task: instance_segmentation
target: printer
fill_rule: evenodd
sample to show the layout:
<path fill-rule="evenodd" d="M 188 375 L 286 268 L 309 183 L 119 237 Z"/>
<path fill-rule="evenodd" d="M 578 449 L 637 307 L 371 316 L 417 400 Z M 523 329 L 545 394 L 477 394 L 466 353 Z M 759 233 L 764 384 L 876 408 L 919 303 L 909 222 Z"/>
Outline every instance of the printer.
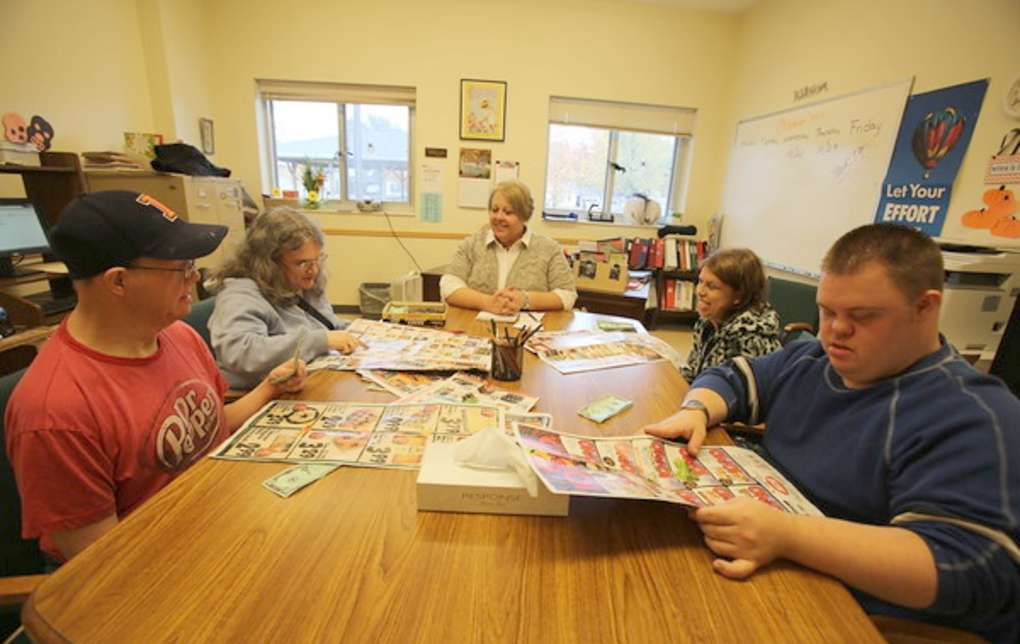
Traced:
<path fill-rule="evenodd" d="M 940 318 L 940 329 L 950 343 L 967 359 L 987 369 L 993 359 L 1005 332 L 1016 299 L 1020 290 L 1020 252 L 981 248 L 953 249 L 942 247 L 945 272 L 945 283 Z"/>

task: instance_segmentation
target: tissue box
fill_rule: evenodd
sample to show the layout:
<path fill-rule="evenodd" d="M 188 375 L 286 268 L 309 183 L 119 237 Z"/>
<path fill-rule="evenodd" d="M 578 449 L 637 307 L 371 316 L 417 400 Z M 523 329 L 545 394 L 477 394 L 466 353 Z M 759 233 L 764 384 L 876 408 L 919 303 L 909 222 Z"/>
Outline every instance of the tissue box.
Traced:
<path fill-rule="evenodd" d="M 483 470 L 459 466 L 454 457 L 455 444 L 449 444 L 430 442 L 425 449 L 417 481 L 418 510 L 476 513 L 557 516 L 568 516 L 570 496 L 550 493 L 542 482 L 538 481 L 538 496 L 532 498 L 515 472 Z"/>

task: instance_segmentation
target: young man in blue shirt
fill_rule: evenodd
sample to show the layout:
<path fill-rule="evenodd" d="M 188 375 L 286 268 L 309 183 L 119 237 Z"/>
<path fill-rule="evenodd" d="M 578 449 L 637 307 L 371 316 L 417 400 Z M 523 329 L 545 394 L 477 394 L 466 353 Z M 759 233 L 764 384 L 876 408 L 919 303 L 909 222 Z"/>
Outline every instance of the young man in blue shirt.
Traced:
<path fill-rule="evenodd" d="M 727 420 L 768 423 L 762 442 L 770 458 L 827 516 L 823 518 L 790 515 L 748 499 L 696 510 L 693 514 L 716 558 L 713 566 L 723 576 L 742 579 L 778 557 L 788 559 L 837 577 L 850 586 L 867 611 L 967 628 L 995 641 L 1020 641 L 1020 402 L 996 379 L 975 371 L 937 331 L 944 273 L 940 249 L 924 234 L 905 227 L 877 224 L 857 228 L 840 238 L 824 257 L 817 298 L 820 311 L 819 341 L 800 342 L 758 359 L 737 358 L 696 378 L 678 413 L 645 429 L 649 434 L 688 440 L 688 450 L 696 454 L 709 426 Z"/>

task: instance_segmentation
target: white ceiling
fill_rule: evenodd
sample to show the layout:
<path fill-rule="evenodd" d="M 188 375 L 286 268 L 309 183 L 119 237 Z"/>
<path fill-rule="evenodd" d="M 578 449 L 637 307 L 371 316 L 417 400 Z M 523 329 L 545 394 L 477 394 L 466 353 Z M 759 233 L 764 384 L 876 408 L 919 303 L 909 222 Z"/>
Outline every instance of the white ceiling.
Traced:
<path fill-rule="evenodd" d="M 753 6 L 758 4 L 759 0 L 628 0 L 628 1 L 671 6 L 681 8 L 714 11 L 726 13 L 741 13 Z"/>

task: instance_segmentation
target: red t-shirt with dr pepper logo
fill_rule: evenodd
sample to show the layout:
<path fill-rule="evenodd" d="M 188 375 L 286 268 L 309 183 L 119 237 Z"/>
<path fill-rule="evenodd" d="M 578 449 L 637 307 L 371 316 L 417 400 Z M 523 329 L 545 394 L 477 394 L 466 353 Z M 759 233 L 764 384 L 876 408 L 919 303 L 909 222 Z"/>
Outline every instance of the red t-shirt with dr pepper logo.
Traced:
<path fill-rule="evenodd" d="M 192 328 L 180 321 L 159 332 L 157 353 L 142 359 L 112 357 L 96 352 L 76 341 L 67 331 L 66 319 L 44 346 L 11 396 L 6 413 L 6 446 L 22 501 L 23 537 L 41 537 L 41 549 L 58 559 L 62 559 L 50 538 L 51 533 L 84 527 L 115 513 L 122 519 L 184 470 L 228 436 L 222 402 L 227 386 L 206 344 Z"/>

